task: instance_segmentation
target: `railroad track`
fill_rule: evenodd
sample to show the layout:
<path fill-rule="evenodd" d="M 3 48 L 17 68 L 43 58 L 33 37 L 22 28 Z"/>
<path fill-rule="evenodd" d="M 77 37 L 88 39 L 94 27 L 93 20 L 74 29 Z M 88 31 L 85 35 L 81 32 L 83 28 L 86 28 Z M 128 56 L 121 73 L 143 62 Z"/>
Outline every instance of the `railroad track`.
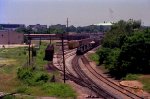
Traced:
<path fill-rule="evenodd" d="M 97 96 L 95 96 L 95 98 L 97 97 L 106 98 L 107 96 L 107 99 L 115 99 L 114 96 L 111 95 L 106 92 L 99 87 L 101 86 L 96 85 L 96 83 L 92 81 L 93 80 L 87 77 L 86 76 L 83 72 L 79 72 L 79 70 L 75 70 L 78 75 L 79 76 L 77 76 L 68 69 L 66 65 L 66 77 L 78 84 L 84 87 L 86 87 L 94 92 Z M 65 59 L 69 58 L 70 57 L 73 55 L 75 55 L 75 52 L 72 52 L 76 50 L 75 48 L 74 50 L 66 51 L 65 55 Z M 62 73 L 63 73 L 62 61 L 62 57 L 59 56 L 62 54 L 58 53 L 57 57 L 59 58 L 58 63 L 61 68 L 61 69 L 58 70 Z M 79 65 L 78 63 L 78 59 L 76 60 L 75 58 L 71 61 L 75 62 L 72 64 Z M 83 76 L 85 77 L 81 77 L 81 75 Z M 72 67 L 77 67 L 75 66 L 74 66 Z M 73 69 L 78 69 L 76 68 L 75 68 Z M 87 78 L 85 79 L 82 78 Z M 88 85 L 93 85 L 91 86 Z M 80 73 L 82 74 L 79 74 Z"/>
<path fill-rule="evenodd" d="M 67 66 L 66 66 L 65 70 L 66 68 L 66 78 L 67 78 L 73 81 L 79 85 L 83 86 L 84 87 L 88 87 L 86 88 L 91 89 L 91 86 L 89 86 L 89 82 L 85 81 L 82 81 L 84 80 L 78 77 L 73 73 L 71 73 L 73 72 L 69 70 Z M 55 68 L 58 70 L 63 74 L 62 60 L 62 57 L 59 56 L 62 54 L 58 54 L 59 59 L 58 62 L 58 63 L 61 68 L 62 69 L 59 68 Z M 75 52 L 71 52 L 76 50 L 74 49 L 75 50 L 69 51 L 67 52 L 66 50 L 67 54 L 65 54 L 65 59 L 69 58 L 73 55 L 75 55 Z"/>
<path fill-rule="evenodd" d="M 70 71 L 67 66 L 65 67 L 66 71 L 66 78 L 67 78 L 73 81 L 79 85 L 86 87 L 90 87 L 86 85 L 88 85 L 88 83 L 86 82 L 82 82 L 81 83 L 82 79 L 78 78 L 75 74 Z M 57 54 L 57 58 L 59 58 L 57 62 L 60 68 L 54 67 L 61 72 L 63 75 L 63 71 L 62 60 L 62 56 L 59 56 L 63 54 L 59 54 L 62 52 L 60 52 L 58 53 Z M 65 58 L 65 59 L 69 58 L 74 55 L 75 55 L 75 52 L 72 51 L 76 51 L 76 49 L 72 49 L 74 50 L 69 50 L 67 51 L 66 49 Z"/>
<path fill-rule="evenodd" d="M 96 78 L 105 83 L 110 87 L 114 88 L 116 90 L 125 95 L 131 99 L 144 99 L 144 98 L 139 96 L 128 90 L 118 85 L 106 78 L 95 70 L 94 68 L 90 66 L 89 61 L 84 57 L 86 56 L 75 56 L 72 61 L 72 63 L 73 67 L 72 67 L 77 74 L 79 76 L 75 76 L 74 73 L 70 72 L 70 71 L 67 67 L 66 65 L 66 68 L 65 68 L 67 72 L 66 73 L 66 77 L 78 84 L 80 85 L 88 88 L 94 92 L 99 96 L 105 98 L 113 98 L 113 99 L 117 98 L 119 99 L 119 98 L 113 95 L 112 95 L 101 87 L 102 86 L 97 85 L 91 78 L 87 76 L 81 68 L 78 63 L 79 58 L 81 58 L 83 62 L 86 66 L 86 67 Z M 74 50 L 66 50 L 65 53 L 65 59 L 66 59 L 75 54 L 75 53 L 72 52 L 76 50 L 77 49 L 72 49 Z M 61 69 L 58 70 L 61 71 L 63 74 L 62 70 L 63 72 L 62 63 L 62 57 L 59 57 L 59 62 L 58 62 L 61 68 Z M 63 54 L 59 53 L 58 56 L 62 55 Z"/>
<path fill-rule="evenodd" d="M 62 63 L 63 59 L 62 56 L 62 52 L 58 52 L 60 53 L 57 53 L 57 60 L 58 58 L 57 62 L 60 68 L 59 70 L 62 71 L 63 69 Z M 65 54 L 65 59 L 66 59 L 74 55 L 75 55 L 75 53 L 76 49 L 72 49 L 74 50 L 66 50 L 64 54 Z M 73 75 L 73 73 L 71 73 L 69 69 L 67 67 L 67 65 L 65 69 L 67 70 L 67 72 Z"/>
<path fill-rule="evenodd" d="M 85 63 L 85 65 L 89 72 L 90 70 L 91 74 L 92 74 L 98 79 L 106 84 L 110 87 L 111 87 L 116 90 L 123 94 L 132 99 L 143 99 L 145 98 L 141 97 L 134 93 L 126 89 L 125 88 L 118 85 L 108 79 L 96 71 L 89 63 L 89 62 L 85 56 L 82 56 L 81 58 L 84 65 Z"/>
<path fill-rule="evenodd" d="M 88 88 L 94 92 L 99 96 L 97 97 L 101 97 L 107 99 L 116 99 L 115 96 L 114 96 L 108 92 L 104 90 L 101 86 L 97 85 L 92 79 L 85 74 L 79 65 L 78 60 L 82 57 L 80 56 L 75 56 L 73 60 L 72 61 L 72 65 L 74 70 L 78 75 L 80 78 L 81 79 L 83 79 L 79 82 L 86 82 L 86 84 L 89 84 L 84 86 L 90 86 Z"/>

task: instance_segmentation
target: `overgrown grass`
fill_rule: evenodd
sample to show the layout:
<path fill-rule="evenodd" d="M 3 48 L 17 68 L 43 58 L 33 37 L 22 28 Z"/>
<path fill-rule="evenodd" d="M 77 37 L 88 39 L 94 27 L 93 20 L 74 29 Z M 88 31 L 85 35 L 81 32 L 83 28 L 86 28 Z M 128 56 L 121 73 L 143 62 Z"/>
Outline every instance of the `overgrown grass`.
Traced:
<path fill-rule="evenodd" d="M 19 95 L 6 95 L 6 96 L 2 98 L 4 99 L 35 99 L 37 98 L 33 96 L 29 96 Z"/>
<path fill-rule="evenodd" d="M 0 58 L 2 58 L 2 60 L 0 60 L 1 61 L 0 64 L 1 64 L 4 66 L 0 67 L 0 91 L 9 92 L 13 92 L 17 86 L 19 86 L 21 83 L 17 78 L 16 76 L 17 68 L 22 65 L 23 61 L 24 63 L 26 58 L 26 53 L 23 52 L 26 52 L 25 48 L 12 48 L 10 49 L 6 48 L 4 49 L 0 49 Z M 3 65 L 4 63 L 5 65 Z"/>
<path fill-rule="evenodd" d="M 3 58 L 7 60 L 12 60 L 14 61 L 7 61 L 5 65 L 5 63 L 4 61 L 5 66 L 0 67 L 0 74 L 1 72 L 0 79 L 0 91 L 11 93 L 11 92 L 15 92 L 23 94 L 28 94 L 36 96 L 53 96 L 61 98 L 65 98 L 65 99 L 69 97 L 73 98 L 75 97 L 75 93 L 70 86 L 69 86 L 65 84 L 55 83 L 51 83 L 49 82 L 53 74 L 58 75 L 58 72 L 53 72 L 49 73 L 45 70 L 45 66 L 47 63 L 48 62 L 43 60 L 45 53 L 45 48 L 47 47 L 47 43 L 42 43 L 39 50 L 37 51 L 37 55 L 34 59 L 34 64 L 33 64 L 30 66 L 25 65 L 25 64 L 28 60 L 28 48 L 13 48 L 9 49 L 5 48 L 6 49 L 0 49 L 0 58 Z M 18 69 L 21 68 L 21 70 L 23 66 L 23 70 L 28 69 L 26 70 L 31 70 L 29 74 L 27 79 L 18 79 L 17 75 L 17 71 L 22 71 Z M 26 75 L 22 75 L 22 78 L 24 78 L 28 75 L 24 74 Z M 22 96 L 21 98 L 23 99 L 27 99 Z M 17 97 L 16 97 L 14 98 L 17 99 L 21 99 Z M 47 75 L 49 76 L 45 76 L 45 74 Z M 44 87 L 47 86 L 48 88 Z M 34 69 L 31 68 L 34 67 Z M 30 74 L 31 72 L 31 76 Z M 9 96 L 7 97 L 9 98 Z M 33 98 L 32 96 L 31 98 Z M 11 99 L 11 96 L 10 98 Z"/>
<path fill-rule="evenodd" d="M 122 79 L 124 80 L 138 80 L 140 75 L 138 74 L 127 74 L 129 75 L 125 75 L 127 76 Z"/>
<path fill-rule="evenodd" d="M 99 64 L 99 57 L 97 53 L 92 53 L 87 56 L 91 59 L 90 60 L 97 62 L 95 63 L 98 64 Z"/>
<path fill-rule="evenodd" d="M 75 93 L 70 86 L 66 85 L 67 84 L 55 83 L 46 83 L 48 84 L 44 84 L 42 88 L 44 91 L 45 89 L 45 92 L 49 94 L 51 96 L 59 97 L 64 98 L 70 97 L 75 98 L 76 97 Z"/>
<path fill-rule="evenodd" d="M 144 75 L 146 76 L 141 76 L 139 77 L 139 81 L 143 83 L 144 87 L 143 86 L 144 90 L 145 90 L 150 93 L 150 75 Z"/>

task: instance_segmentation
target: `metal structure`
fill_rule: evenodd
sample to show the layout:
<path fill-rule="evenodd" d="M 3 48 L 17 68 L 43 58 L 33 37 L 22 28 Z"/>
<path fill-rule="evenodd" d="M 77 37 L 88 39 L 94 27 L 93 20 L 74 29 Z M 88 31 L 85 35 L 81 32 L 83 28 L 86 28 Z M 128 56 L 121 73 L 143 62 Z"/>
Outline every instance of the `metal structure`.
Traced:
<path fill-rule="evenodd" d="M 66 77 L 65 70 L 66 72 L 65 67 L 65 62 L 64 49 L 64 36 L 63 32 L 61 36 L 62 38 L 62 48 L 63 60 L 63 67 L 64 79 L 64 84 L 65 82 L 66 78 L 65 75 Z M 68 33 L 68 17 L 67 20 L 67 28 L 66 32 Z"/>
<path fill-rule="evenodd" d="M 64 84 L 65 82 L 65 77 L 66 79 L 65 74 L 65 63 L 64 50 L 64 34 L 62 34 L 62 48 L 63 60 L 63 67 L 64 79 Z"/>
<path fill-rule="evenodd" d="M 28 48 L 29 54 L 28 52 L 29 56 L 29 66 L 31 62 L 30 61 L 30 43 L 31 45 L 30 33 L 28 33 L 28 44 L 29 44 Z"/>

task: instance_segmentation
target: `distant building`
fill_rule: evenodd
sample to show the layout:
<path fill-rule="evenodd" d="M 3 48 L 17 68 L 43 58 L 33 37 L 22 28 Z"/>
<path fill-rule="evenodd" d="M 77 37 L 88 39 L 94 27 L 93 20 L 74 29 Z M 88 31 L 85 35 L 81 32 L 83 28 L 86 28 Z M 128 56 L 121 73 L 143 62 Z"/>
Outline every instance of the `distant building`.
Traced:
<path fill-rule="evenodd" d="M 113 24 L 109 22 L 107 23 L 106 22 L 102 23 L 95 24 L 93 25 L 99 26 L 100 30 L 103 32 L 110 30 L 112 25 L 113 25 Z"/>
<path fill-rule="evenodd" d="M 42 30 L 47 29 L 47 25 L 43 25 L 37 24 L 35 25 L 29 25 L 28 28 L 31 28 L 33 31 L 38 32 L 40 30 Z"/>
<path fill-rule="evenodd" d="M 25 25 L 23 24 L 0 24 L 0 28 L 3 30 L 16 30 L 16 29 L 21 27 L 25 27 Z"/>
<path fill-rule="evenodd" d="M 14 31 L 6 30 L 0 30 L 0 44 L 22 44 L 24 41 L 24 34 L 23 33 L 19 33 Z"/>
<path fill-rule="evenodd" d="M 66 27 L 66 25 L 56 24 L 58 25 L 51 25 L 50 27 L 54 28 L 65 29 Z"/>

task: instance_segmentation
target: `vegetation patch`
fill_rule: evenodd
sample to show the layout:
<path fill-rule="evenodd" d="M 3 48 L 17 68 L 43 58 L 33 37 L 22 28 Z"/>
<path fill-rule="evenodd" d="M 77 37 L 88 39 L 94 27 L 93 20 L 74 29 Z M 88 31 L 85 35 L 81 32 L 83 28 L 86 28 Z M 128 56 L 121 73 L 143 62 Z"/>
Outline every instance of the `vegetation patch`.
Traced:
<path fill-rule="evenodd" d="M 96 62 L 96 64 L 99 64 L 99 55 L 96 53 L 90 53 L 88 56 L 90 59 L 91 60 Z"/>
<path fill-rule="evenodd" d="M 45 92 L 49 94 L 51 96 L 59 97 L 64 98 L 70 97 L 75 98 L 76 97 L 75 93 L 70 86 L 66 85 L 67 84 L 55 83 L 47 83 L 49 84 L 44 84 L 42 88 L 44 91 L 45 89 Z"/>
<path fill-rule="evenodd" d="M 126 77 L 123 78 L 123 80 L 138 80 L 140 75 L 141 74 L 127 74 Z"/>
<path fill-rule="evenodd" d="M 19 68 L 17 74 L 18 78 L 20 79 L 26 84 L 30 86 L 40 85 L 47 82 L 49 79 L 49 75 L 47 73 L 40 71 L 35 71 L 31 69 L 25 68 Z"/>
<path fill-rule="evenodd" d="M 143 86 L 144 90 L 145 90 L 150 93 L 150 75 L 144 75 L 140 76 L 138 80 L 143 83 L 144 87 Z"/>
<path fill-rule="evenodd" d="M 1 59 L 3 59 L 12 60 L 8 62 L 11 64 L 6 64 L 0 68 L 0 74 L 1 72 L 0 79 L 0 91 L 8 93 L 16 92 L 18 93 L 31 95 L 38 96 L 49 96 L 66 97 L 64 98 L 70 97 L 74 97 L 74 91 L 72 91 L 71 87 L 67 85 L 56 83 L 54 87 L 53 85 L 53 89 L 59 89 L 57 93 L 56 90 L 55 90 L 55 94 L 52 90 L 52 92 L 48 92 L 46 91 L 48 90 L 43 87 L 51 83 L 50 80 L 53 74 L 57 74 L 55 76 L 59 73 L 57 72 L 50 71 L 52 72 L 50 73 L 45 70 L 46 68 L 45 66 L 47 63 L 48 62 L 43 60 L 45 53 L 45 48 L 47 47 L 47 43 L 43 43 L 42 41 L 42 46 L 41 44 L 40 49 L 37 50 L 37 55 L 35 58 L 34 56 L 32 61 L 31 59 L 31 63 L 29 66 L 27 62 L 28 60 L 28 49 L 27 47 L 21 48 L 12 48 L 8 49 L 6 48 L 0 49 L 0 55 Z M 20 99 L 19 96 L 15 96 L 15 99 Z M 62 92 L 67 92 L 64 94 L 65 93 L 60 93 L 58 96 L 59 91 Z M 28 99 L 28 98 L 24 98 L 25 96 L 20 97 L 23 99 Z M 60 89 L 58 88 L 59 86 L 60 88 Z M 63 87 L 64 89 L 61 88 Z M 32 57 L 30 58 L 32 59 Z M 31 98 L 33 98 L 32 96 Z M 54 94 L 51 94 L 52 93 Z"/>
<path fill-rule="evenodd" d="M 8 65 L 12 64 L 16 64 L 16 60 L 12 59 L 0 59 L 0 64 L 4 64 Z"/>
<path fill-rule="evenodd" d="M 134 74 L 127 74 L 129 75 L 125 75 L 127 76 L 122 79 L 125 80 L 135 80 L 139 81 L 144 85 L 143 89 L 148 92 L 150 93 L 150 75 Z"/>
<path fill-rule="evenodd" d="M 99 56 L 99 63 L 104 65 L 109 71 L 111 75 L 119 79 L 126 76 L 126 75 L 131 73 L 134 74 L 139 74 L 137 73 L 144 74 L 148 74 L 150 73 L 149 69 L 150 71 L 150 51 L 149 53 L 150 45 L 150 29 L 148 28 L 142 28 L 141 25 L 141 21 L 137 21 L 131 19 L 127 21 L 121 20 L 118 22 L 113 24 L 110 31 L 107 32 L 102 42 L 102 46 L 97 52 Z"/>

